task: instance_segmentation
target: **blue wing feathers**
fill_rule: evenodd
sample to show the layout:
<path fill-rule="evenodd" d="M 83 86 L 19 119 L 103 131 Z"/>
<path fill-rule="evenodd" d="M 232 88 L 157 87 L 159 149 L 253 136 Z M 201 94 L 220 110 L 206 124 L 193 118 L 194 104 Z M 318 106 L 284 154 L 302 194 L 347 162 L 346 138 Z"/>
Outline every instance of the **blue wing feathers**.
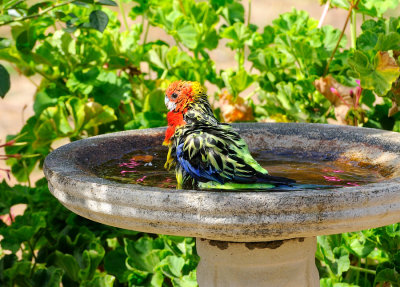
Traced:
<path fill-rule="evenodd" d="M 219 174 L 219 171 L 215 169 L 210 165 L 206 169 L 199 165 L 196 167 L 187 160 L 183 155 L 183 149 L 184 143 L 182 143 L 177 146 L 177 159 L 179 163 L 190 176 L 199 181 L 205 182 L 208 181 L 216 181 L 222 184 L 224 183 L 224 182 Z"/>

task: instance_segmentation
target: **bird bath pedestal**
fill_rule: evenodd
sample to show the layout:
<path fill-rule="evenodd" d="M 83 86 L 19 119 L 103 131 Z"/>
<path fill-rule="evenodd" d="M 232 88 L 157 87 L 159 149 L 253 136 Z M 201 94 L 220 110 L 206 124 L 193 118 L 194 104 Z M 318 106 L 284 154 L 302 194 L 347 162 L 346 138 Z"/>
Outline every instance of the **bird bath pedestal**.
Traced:
<path fill-rule="evenodd" d="M 284 287 L 319 286 L 318 274 L 314 261 L 317 235 L 333 234 L 383 226 L 400 221 L 400 134 L 378 130 L 340 126 L 309 124 L 240 124 L 235 126 L 248 144 L 251 151 L 266 150 L 312 157 L 326 155 L 338 159 L 370 164 L 383 171 L 386 179 L 382 182 L 358 186 L 332 189 L 283 192 L 219 192 L 165 189 L 113 182 L 97 177 L 92 170 L 94 166 L 137 149 L 152 148 L 162 144 L 165 128 L 129 131 L 99 136 L 71 143 L 56 150 L 46 158 L 44 169 L 52 193 L 61 203 L 74 212 L 89 219 L 121 228 L 154 233 L 197 237 L 197 250 L 201 259 L 196 273 L 200 287 L 225 286 L 263 286 Z"/>

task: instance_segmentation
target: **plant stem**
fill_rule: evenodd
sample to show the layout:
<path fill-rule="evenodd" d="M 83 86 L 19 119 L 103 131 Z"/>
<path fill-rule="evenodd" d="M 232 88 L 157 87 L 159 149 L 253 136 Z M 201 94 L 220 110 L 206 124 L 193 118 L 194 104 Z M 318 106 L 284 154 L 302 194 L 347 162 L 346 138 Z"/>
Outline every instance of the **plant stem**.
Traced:
<path fill-rule="evenodd" d="M 179 4 L 182 11 L 185 16 L 186 16 L 186 13 L 182 0 L 179 0 Z"/>
<path fill-rule="evenodd" d="M 124 10 L 122 0 L 119 0 L 119 6 L 118 4 L 120 11 L 120 12 L 122 15 L 124 24 L 127 31 L 130 31 L 130 29 L 128 25 L 126 16 Z"/>
<path fill-rule="evenodd" d="M 29 188 L 33 187 L 32 186 L 31 181 L 29 175 L 27 164 L 26 164 L 25 160 L 22 160 L 22 164 L 24 168 L 24 170 L 26 174 L 27 179 Z"/>
<path fill-rule="evenodd" d="M 354 10 L 352 11 L 351 24 L 351 45 L 353 49 L 356 49 L 356 37 L 357 39 L 356 30 L 356 11 Z"/>
<path fill-rule="evenodd" d="M 356 0 L 355 4 L 352 3 L 349 9 L 348 15 L 347 16 L 342 30 L 340 36 L 334 49 L 328 61 L 324 72 L 323 77 L 327 74 L 329 70 L 329 66 L 339 46 L 343 36 L 348 23 L 353 9 L 357 7 L 360 0 Z"/>
<path fill-rule="evenodd" d="M 290 52 L 293 56 L 295 58 L 295 62 L 297 63 L 299 71 L 302 75 L 303 79 L 304 77 L 308 77 L 309 73 L 308 70 L 301 60 L 301 59 L 298 58 L 292 44 L 290 37 L 286 36 L 287 41 L 289 45 L 290 51 Z"/>
<path fill-rule="evenodd" d="M 356 285 L 359 285 L 360 274 L 360 270 L 357 270 L 356 279 Z M 359 258 L 358 257 L 357 263 L 357 267 L 360 268 L 361 263 L 361 259 Z"/>
<path fill-rule="evenodd" d="M 325 5 L 323 11 L 323 12 L 319 21 L 318 28 L 321 28 L 323 24 L 325 18 L 329 9 L 331 0 L 328 0 Z"/>
<path fill-rule="evenodd" d="M 248 8 L 247 23 L 247 27 L 250 23 L 251 17 L 251 0 L 248 0 Z"/>
<path fill-rule="evenodd" d="M 150 26 L 150 23 L 147 19 L 146 25 L 144 37 L 143 41 L 143 45 L 145 45 L 147 41 L 148 34 Z"/>
<path fill-rule="evenodd" d="M 350 264 L 350 269 L 357 271 L 358 271 L 374 275 L 376 275 L 376 271 L 374 270 L 369 269 L 355 266 L 351 265 Z"/>
<path fill-rule="evenodd" d="M 25 0 L 21 0 L 19 1 L 18 1 L 11 6 L 6 8 L 8 9 L 6 10 L 13 9 L 21 3 L 25 2 Z"/>
<path fill-rule="evenodd" d="M 71 0 L 58 4 L 53 5 L 43 10 L 39 13 L 31 15 L 20 17 L 18 17 L 8 21 L 0 23 L 0 26 L 3 26 L 14 22 L 18 22 L 23 21 L 29 19 L 36 18 L 45 14 L 52 10 L 53 10 L 59 7 L 67 5 L 75 1 L 76 0 Z"/>

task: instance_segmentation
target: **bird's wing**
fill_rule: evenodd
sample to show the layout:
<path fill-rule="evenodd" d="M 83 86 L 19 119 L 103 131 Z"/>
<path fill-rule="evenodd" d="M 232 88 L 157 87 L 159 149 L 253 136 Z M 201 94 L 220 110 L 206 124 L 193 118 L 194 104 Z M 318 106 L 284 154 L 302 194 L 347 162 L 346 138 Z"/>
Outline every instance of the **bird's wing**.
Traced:
<path fill-rule="evenodd" d="M 225 127 L 202 127 L 198 129 L 188 131 L 177 144 L 176 153 L 179 164 L 196 180 L 201 182 L 214 181 L 221 183 L 230 182 L 248 183 L 255 182 L 260 178 L 260 175 L 267 175 L 267 171 L 260 166 L 252 157 L 245 142 L 233 129 Z"/>

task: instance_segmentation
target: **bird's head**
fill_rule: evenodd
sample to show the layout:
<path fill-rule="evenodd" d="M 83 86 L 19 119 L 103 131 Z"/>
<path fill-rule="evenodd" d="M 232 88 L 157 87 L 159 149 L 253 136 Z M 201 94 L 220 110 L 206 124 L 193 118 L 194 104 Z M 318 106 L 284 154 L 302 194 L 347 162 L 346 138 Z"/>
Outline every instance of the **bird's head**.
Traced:
<path fill-rule="evenodd" d="M 167 89 L 165 95 L 165 104 L 169 111 L 183 112 L 187 109 L 190 104 L 195 102 L 202 97 L 206 97 L 206 91 L 205 87 L 198 82 L 184 81 L 176 81 L 171 83 Z"/>

